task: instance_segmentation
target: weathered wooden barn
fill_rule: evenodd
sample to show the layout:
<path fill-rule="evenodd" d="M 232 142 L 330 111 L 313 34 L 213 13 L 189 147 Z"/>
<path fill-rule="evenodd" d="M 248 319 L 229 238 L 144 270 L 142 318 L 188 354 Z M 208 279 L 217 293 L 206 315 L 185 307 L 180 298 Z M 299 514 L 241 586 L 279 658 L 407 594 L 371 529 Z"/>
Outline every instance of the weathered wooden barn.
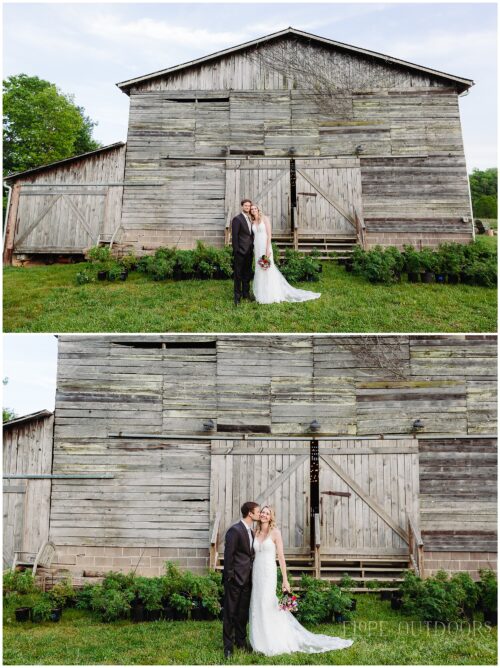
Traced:
<path fill-rule="evenodd" d="M 184 64 L 118 83 L 119 88 L 131 98 L 127 147 L 112 147 L 75 161 L 5 179 L 14 189 L 7 231 L 6 260 L 17 254 L 79 250 L 97 239 L 142 254 L 162 245 L 193 247 L 197 239 L 220 246 L 228 241 L 229 224 L 243 196 L 255 200 L 272 219 L 274 234 L 279 243 L 305 250 L 315 247 L 348 251 L 354 243 L 433 246 L 443 241 L 467 242 L 473 238 L 472 215 L 461 128 L 458 97 L 467 93 L 474 81 L 290 28 Z M 98 162 L 112 162 L 97 179 Z M 63 190 L 69 173 L 73 190 Z"/>
<path fill-rule="evenodd" d="M 347 570 L 360 579 L 395 579 L 409 563 L 428 574 L 439 567 L 476 573 L 483 566 L 496 567 L 496 336 L 406 336 L 394 337 L 175 335 L 93 336 L 60 335 L 51 483 L 49 537 L 57 546 L 57 564 L 79 576 L 113 569 L 158 574 L 168 558 L 195 570 L 219 563 L 224 530 L 238 517 L 240 503 L 250 499 L 275 505 L 291 567 L 308 567 L 326 578 Z"/>
<path fill-rule="evenodd" d="M 54 415 L 46 410 L 3 422 L 3 565 L 4 569 L 12 566 L 15 551 L 36 553 L 42 543 L 48 539 L 51 483 L 50 476 L 52 469 L 53 435 Z"/>

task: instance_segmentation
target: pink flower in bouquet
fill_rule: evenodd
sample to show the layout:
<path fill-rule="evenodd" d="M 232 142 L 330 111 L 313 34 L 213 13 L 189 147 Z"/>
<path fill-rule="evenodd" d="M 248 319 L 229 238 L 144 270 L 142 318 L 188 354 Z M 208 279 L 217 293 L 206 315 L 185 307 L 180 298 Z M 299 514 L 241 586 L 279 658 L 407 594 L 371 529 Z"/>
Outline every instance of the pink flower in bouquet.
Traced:
<path fill-rule="evenodd" d="M 279 608 L 284 611 L 288 611 L 293 613 L 297 612 L 298 608 L 298 597 L 289 593 L 285 593 L 282 597 L 279 602 Z"/>
<path fill-rule="evenodd" d="M 263 268 L 263 269 L 267 269 L 271 266 L 271 262 L 270 258 L 266 255 L 262 255 L 259 259 L 258 262 L 259 266 Z"/>

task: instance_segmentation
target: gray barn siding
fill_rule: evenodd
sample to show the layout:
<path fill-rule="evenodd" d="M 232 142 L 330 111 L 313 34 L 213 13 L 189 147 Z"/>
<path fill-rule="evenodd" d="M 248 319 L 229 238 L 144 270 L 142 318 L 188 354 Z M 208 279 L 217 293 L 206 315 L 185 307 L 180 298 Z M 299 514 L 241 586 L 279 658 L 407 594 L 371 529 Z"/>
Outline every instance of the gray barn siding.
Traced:
<path fill-rule="evenodd" d="M 410 336 L 370 338 L 372 350 L 357 337 L 307 336 L 292 337 L 172 336 L 105 336 L 60 336 L 54 448 L 54 473 L 113 474 L 105 480 L 53 480 L 50 537 L 61 547 L 85 552 L 98 546 L 131 551 L 142 546 L 153 552 L 146 554 L 148 562 L 175 554 L 203 561 L 208 544 L 211 489 L 210 440 L 204 440 L 203 421 L 212 419 L 219 433 L 231 433 L 243 448 L 242 432 L 265 432 L 276 440 L 260 442 L 263 448 L 282 447 L 289 435 L 297 434 L 310 441 L 310 420 L 318 419 L 322 433 L 345 436 L 362 445 L 363 437 L 396 434 L 411 438 L 413 420 L 422 419 L 425 431 L 419 435 L 421 527 L 432 551 L 471 550 L 475 536 L 477 552 L 492 551 L 496 515 L 494 489 L 496 458 L 491 434 L 496 420 L 495 337 Z M 387 369 L 397 368 L 400 378 L 380 367 L 379 342 L 395 361 L 387 361 Z M 466 522 L 463 516 L 470 501 L 478 512 Z M 127 437 L 133 433 L 165 435 L 155 439 Z M 187 440 L 169 439 L 168 434 L 191 435 Z M 450 508 L 456 510 L 460 523 L 453 521 Z"/>
<path fill-rule="evenodd" d="M 104 236 L 108 241 L 120 226 L 123 185 L 109 185 L 123 183 L 126 147 L 122 144 L 111 148 L 97 151 L 81 157 L 64 161 L 12 178 L 13 190 L 12 202 L 7 227 L 4 260 L 9 262 L 13 254 L 48 253 L 80 253 L 97 243 L 99 235 Z"/>
<path fill-rule="evenodd" d="M 302 48 L 323 71 L 355 88 L 350 99 L 328 113 L 318 107 L 310 92 L 280 73 L 268 71 L 241 51 L 185 70 L 134 84 L 129 91 L 131 102 L 127 152 L 126 183 L 145 178 L 163 185 L 140 191 L 125 188 L 122 241 L 144 251 L 166 243 L 191 248 L 197 238 L 222 245 L 225 225 L 224 192 L 225 178 L 224 162 L 169 162 L 166 157 L 224 157 L 231 151 L 263 151 L 266 157 L 287 157 L 292 145 L 299 157 L 353 156 L 357 145 L 362 145 L 361 160 L 362 196 L 368 243 L 434 245 L 443 240 L 469 241 L 472 234 L 471 223 L 462 221 L 471 214 L 459 113 L 457 91 L 446 81 L 393 66 L 386 66 L 362 56 L 304 44 Z M 256 197 L 257 192 L 241 192 L 240 196 Z M 275 220 L 275 228 L 281 231 L 281 223 Z M 210 103 L 210 98 L 229 100 Z M 315 229 L 313 223 L 302 234 Z"/>
<path fill-rule="evenodd" d="M 37 552 L 43 542 L 48 539 L 51 485 L 51 480 L 35 479 L 3 479 L 3 558 L 4 568 L 12 567 L 14 551 Z M 52 414 L 18 424 L 3 425 L 3 475 L 12 474 L 51 474 L 54 418 Z"/>

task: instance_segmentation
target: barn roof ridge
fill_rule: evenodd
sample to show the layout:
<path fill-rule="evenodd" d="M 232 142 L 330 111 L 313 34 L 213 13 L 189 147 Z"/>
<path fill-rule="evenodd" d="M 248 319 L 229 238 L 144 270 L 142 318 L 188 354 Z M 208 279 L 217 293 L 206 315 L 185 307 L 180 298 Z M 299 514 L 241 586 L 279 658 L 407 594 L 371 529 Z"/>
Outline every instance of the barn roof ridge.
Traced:
<path fill-rule="evenodd" d="M 29 414 L 11 419 L 7 421 L 3 422 L 3 428 L 9 427 L 39 419 L 52 416 L 53 412 L 49 411 L 46 409 L 42 409 L 42 410 Z"/>
<path fill-rule="evenodd" d="M 80 159 L 126 145 L 126 142 L 122 141 L 118 141 L 101 147 L 97 149 L 56 161 L 23 171 L 9 174 L 3 178 L 3 182 L 7 182 L 18 177 L 52 168 L 72 161 Z"/>
<path fill-rule="evenodd" d="M 327 45 L 375 58 L 387 64 L 392 64 L 427 73 L 438 78 L 451 80 L 461 85 L 462 93 L 474 84 L 473 80 L 453 75 L 384 54 L 312 34 L 291 27 L 285 29 L 211 54 L 177 65 L 123 81 L 116 84 L 121 90 L 127 94 L 129 89 L 135 84 L 190 68 L 248 48 L 286 35 L 294 35 L 312 40 Z"/>

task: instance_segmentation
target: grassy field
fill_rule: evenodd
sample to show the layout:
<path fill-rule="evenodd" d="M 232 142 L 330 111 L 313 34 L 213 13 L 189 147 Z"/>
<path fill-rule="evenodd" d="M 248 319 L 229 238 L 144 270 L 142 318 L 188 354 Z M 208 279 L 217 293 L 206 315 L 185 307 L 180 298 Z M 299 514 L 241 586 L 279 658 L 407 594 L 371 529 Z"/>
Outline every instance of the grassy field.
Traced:
<path fill-rule="evenodd" d="M 68 609 L 60 623 L 22 624 L 7 621 L 4 625 L 4 664 L 44 664 L 199 665 L 215 665 L 224 663 L 222 648 L 222 626 L 220 622 L 156 622 L 140 624 L 125 622 L 106 624 L 97 622 L 86 613 Z M 377 664 L 416 665 L 496 665 L 497 649 L 497 628 L 486 627 L 478 621 L 475 628 L 469 625 L 461 629 L 429 627 L 391 610 L 389 602 L 381 602 L 375 594 L 358 595 L 358 609 L 355 620 L 350 623 L 310 627 L 310 631 L 354 639 L 353 645 L 346 649 L 311 655 L 299 653 L 269 658 L 259 654 L 236 651 L 229 664 L 297 665 L 372 665 Z"/>
<path fill-rule="evenodd" d="M 497 308 L 497 289 L 462 285 L 410 284 L 405 281 L 391 286 L 373 285 L 346 272 L 336 264 L 326 262 L 319 283 L 307 283 L 298 286 L 323 293 L 320 299 L 298 304 L 289 303 L 265 305 L 244 302 L 236 309 L 232 302 L 232 281 L 175 281 L 155 282 L 134 271 L 126 282 L 76 285 L 75 277 L 80 265 L 33 266 L 24 268 L 6 267 L 4 271 L 4 332 L 361 332 L 496 332 Z"/>

